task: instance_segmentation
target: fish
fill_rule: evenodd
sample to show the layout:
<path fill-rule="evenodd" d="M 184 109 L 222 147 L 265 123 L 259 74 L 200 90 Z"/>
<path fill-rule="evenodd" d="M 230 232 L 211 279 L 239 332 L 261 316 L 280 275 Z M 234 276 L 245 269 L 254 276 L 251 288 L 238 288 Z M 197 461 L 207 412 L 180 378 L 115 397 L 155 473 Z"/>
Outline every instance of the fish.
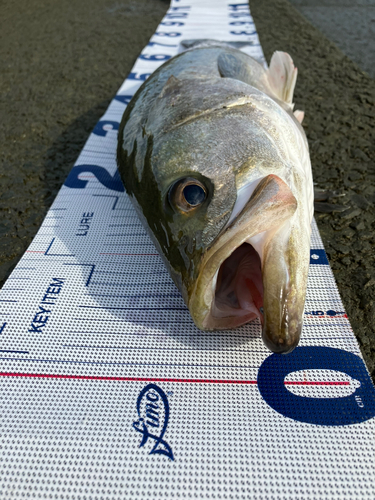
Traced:
<path fill-rule="evenodd" d="M 180 291 L 196 326 L 203 331 L 234 329 L 252 321 L 261 322 L 263 343 L 274 353 L 290 353 L 298 344 L 302 329 L 310 255 L 311 222 L 313 215 L 313 184 L 308 144 L 302 125 L 303 112 L 294 110 L 293 95 L 297 74 L 292 58 L 287 53 L 278 51 L 273 54 L 268 68 L 245 53 L 227 43 L 206 40 L 202 43 L 187 43 L 189 48 L 161 65 L 140 87 L 125 110 L 118 132 L 117 163 L 124 186 L 143 224 L 161 256 L 174 282 Z"/>

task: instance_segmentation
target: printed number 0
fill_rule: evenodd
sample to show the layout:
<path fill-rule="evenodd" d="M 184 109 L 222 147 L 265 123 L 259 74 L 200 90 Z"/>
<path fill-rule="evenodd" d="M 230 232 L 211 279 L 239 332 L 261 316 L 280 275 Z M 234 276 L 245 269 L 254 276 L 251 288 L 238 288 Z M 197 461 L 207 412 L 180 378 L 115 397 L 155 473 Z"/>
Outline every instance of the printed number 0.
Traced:
<path fill-rule="evenodd" d="M 334 348 L 315 346 L 313 347 L 298 347 L 291 353 L 287 355 L 271 354 L 260 366 L 258 374 L 258 388 L 261 395 L 267 404 L 277 412 L 294 420 L 311 424 L 329 426 L 341 426 L 360 423 L 375 417 L 375 389 L 370 378 L 363 361 L 360 357 L 350 352 Z M 323 398 L 305 397 L 297 396 L 286 389 L 284 382 L 285 378 L 288 374 L 302 370 L 314 370 L 332 370 L 345 373 L 353 379 L 357 380 L 361 383 L 351 395 L 344 397 Z"/>

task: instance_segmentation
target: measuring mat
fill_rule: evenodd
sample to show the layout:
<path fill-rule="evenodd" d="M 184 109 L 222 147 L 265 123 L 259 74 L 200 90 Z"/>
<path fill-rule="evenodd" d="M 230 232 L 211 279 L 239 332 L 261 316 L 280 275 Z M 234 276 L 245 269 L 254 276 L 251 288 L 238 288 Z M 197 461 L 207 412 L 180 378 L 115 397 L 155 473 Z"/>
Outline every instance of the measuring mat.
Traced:
<path fill-rule="evenodd" d="M 314 221 L 311 260 L 301 345 L 288 355 L 273 355 L 262 343 L 260 322 L 254 322 L 232 331 L 202 332 L 196 328 L 178 291 L 128 199 L 116 168 L 117 131 L 126 106 L 143 81 L 160 65 L 180 51 L 183 40 L 207 38 L 244 43 L 242 50 L 264 63 L 263 54 L 247 3 L 231 3 L 227 0 L 173 0 L 169 10 L 108 109 L 95 128 L 28 250 L 0 292 L 0 337 L 2 409 L 0 414 L 1 436 L 1 498 L 108 499 L 140 498 L 245 499 L 375 499 L 375 391 L 346 315 Z"/>

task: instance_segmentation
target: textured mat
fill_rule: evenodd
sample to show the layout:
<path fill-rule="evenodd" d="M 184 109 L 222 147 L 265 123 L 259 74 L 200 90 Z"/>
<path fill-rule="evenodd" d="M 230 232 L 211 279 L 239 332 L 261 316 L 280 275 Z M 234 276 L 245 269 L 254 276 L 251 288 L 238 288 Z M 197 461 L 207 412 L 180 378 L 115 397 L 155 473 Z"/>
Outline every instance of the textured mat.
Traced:
<path fill-rule="evenodd" d="M 118 126 L 125 108 L 140 85 L 158 66 L 178 52 L 183 39 L 208 38 L 249 43 L 241 49 L 263 62 L 263 55 L 247 3 L 233 4 L 223 0 L 173 0 L 169 11 L 106 112 L 94 130 L 27 252 L 0 292 L 0 343 L 3 410 L 0 416 L 2 452 L 2 494 L 6 498 L 34 497 L 67 499 L 100 498 L 260 498 L 375 498 L 375 392 L 342 304 L 315 223 L 313 229 L 310 272 L 301 345 L 288 356 L 271 355 L 261 341 L 259 323 L 252 323 L 234 331 L 203 333 L 195 327 L 181 297 L 128 200 L 116 170 L 115 152 Z"/>

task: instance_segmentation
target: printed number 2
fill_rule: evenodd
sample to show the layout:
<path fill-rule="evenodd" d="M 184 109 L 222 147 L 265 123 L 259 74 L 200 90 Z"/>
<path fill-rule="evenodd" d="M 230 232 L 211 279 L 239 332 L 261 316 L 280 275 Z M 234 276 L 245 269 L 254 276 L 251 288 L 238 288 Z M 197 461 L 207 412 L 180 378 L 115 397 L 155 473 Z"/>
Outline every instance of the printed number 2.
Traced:
<path fill-rule="evenodd" d="M 65 182 L 64 185 L 70 188 L 74 188 L 81 189 L 85 188 L 88 182 L 87 180 L 79 179 L 79 175 L 85 172 L 91 172 L 96 177 L 99 182 L 107 188 L 119 192 L 124 192 L 124 188 L 118 171 L 116 170 L 115 174 L 112 177 L 109 173 L 105 168 L 95 165 L 78 165 L 72 169 Z"/>
<path fill-rule="evenodd" d="M 258 374 L 258 388 L 263 398 L 269 406 L 286 417 L 302 422 L 319 425 L 330 426 L 340 426 L 360 423 L 375 417 L 375 390 L 362 359 L 353 353 L 339 349 L 315 346 L 317 347 L 298 347 L 291 353 L 287 355 L 272 354 L 261 365 Z M 297 396 L 286 389 L 284 382 L 285 377 L 294 371 L 317 369 L 332 370 L 345 373 L 361 383 L 351 395 L 345 397 L 325 398 L 317 398 Z"/>

